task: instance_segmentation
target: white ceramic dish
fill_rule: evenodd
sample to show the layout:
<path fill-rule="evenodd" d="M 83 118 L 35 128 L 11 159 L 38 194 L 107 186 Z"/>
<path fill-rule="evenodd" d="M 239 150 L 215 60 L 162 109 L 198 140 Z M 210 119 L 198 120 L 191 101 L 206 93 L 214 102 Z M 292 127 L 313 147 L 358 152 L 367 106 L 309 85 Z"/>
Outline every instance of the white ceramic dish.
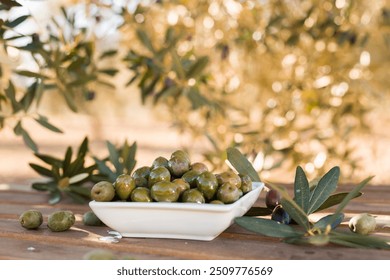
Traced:
<path fill-rule="evenodd" d="M 209 204 L 181 203 L 153 202 L 149 203 L 135 202 L 102 202 L 90 201 L 89 206 L 99 219 L 109 227 L 118 232 L 124 237 L 161 238 L 187 239 L 198 240 L 212 240 L 225 230 L 234 222 L 234 218 L 242 216 L 251 208 L 258 198 L 260 193 L 264 186 L 263 182 L 254 182 L 252 190 L 234 203 L 225 205 Z"/>

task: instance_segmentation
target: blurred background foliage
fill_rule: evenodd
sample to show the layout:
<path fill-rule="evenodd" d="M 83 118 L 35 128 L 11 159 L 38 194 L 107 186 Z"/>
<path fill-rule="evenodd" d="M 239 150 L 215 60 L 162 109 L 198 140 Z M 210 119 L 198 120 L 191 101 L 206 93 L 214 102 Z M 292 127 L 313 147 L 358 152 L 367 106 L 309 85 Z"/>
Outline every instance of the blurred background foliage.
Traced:
<path fill-rule="evenodd" d="M 204 156 L 215 169 L 224 168 L 227 147 L 238 147 L 249 159 L 260 173 L 301 165 L 313 176 L 339 164 L 345 177 L 350 177 L 359 165 L 359 160 L 354 153 L 353 139 L 362 132 L 370 133 L 371 126 L 365 117 L 389 95 L 390 29 L 390 7 L 386 1 L 351 0 L 315 1 L 282 0 L 278 1 L 256 0 L 242 1 L 226 0 L 204 1 L 111 1 L 107 0 L 71 1 L 47 1 L 53 15 L 42 25 L 24 7 L 16 7 L 18 2 L 27 7 L 30 1 L 0 1 L 0 30 L 2 46 L 0 50 L 0 129 L 11 127 L 36 153 L 40 147 L 33 141 L 35 135 L 22 125 L 26 118 L 31 118 L 52 131 L 61 133 L 61 128 L 54 125 L 41 111 L 40 103 L 43 98 L 50 99 L 57 105 L 63 103 L 73 112 L 92 112 L 87 108 L 100 94 L 109 93 L 109 98 L 117 99 L 119 88 L 116 79 L 124 86 L 137 89 L 143 103 L 176 128 L 181 133 L 190 133 L 195 141 L 208 139 Z M 11 12 L 21 9 L 18 16 Z"/>

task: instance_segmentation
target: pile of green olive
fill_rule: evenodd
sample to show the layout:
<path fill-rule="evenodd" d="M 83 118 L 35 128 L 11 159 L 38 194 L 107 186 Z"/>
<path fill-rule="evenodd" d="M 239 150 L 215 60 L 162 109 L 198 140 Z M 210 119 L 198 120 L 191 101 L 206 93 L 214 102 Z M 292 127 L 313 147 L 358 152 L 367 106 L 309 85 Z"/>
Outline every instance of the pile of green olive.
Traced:
<path fill-rule="evenodd" d="M 106 202 L 111 201 L 156 202 L 177 202 L 200 203 L 225 204 L 233 203 L 245 194 L 252 190 L 252 181 L 248 175 L 237 174 L 232 171 L 227 171 L 217 174 L 212 173 L 204 163 L 200 162 L 191 163 L 190 159 L 187 153 L 181 150 L 177 150 L 171 154 L 169 159 L 161 156 L 157 157 L 150 166 L 144 166 L 137 169 L 131 174 L 123 174 L 117 177 L 114 183 L 103 181 L 96 183 L 91 190 L 91 198 L 96 201 Z"/>

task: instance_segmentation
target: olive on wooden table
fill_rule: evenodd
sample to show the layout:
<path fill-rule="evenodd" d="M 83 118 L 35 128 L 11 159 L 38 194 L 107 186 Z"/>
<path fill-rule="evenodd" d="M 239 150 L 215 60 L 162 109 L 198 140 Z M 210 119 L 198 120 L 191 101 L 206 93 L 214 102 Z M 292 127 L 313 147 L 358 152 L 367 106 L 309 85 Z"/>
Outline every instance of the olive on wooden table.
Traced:
<path fill-rule="evenodd" d="M 93 211 L 89 211 L 85 213 L 84 212 L 83 219 L 83 224 L 89 226 L 104 226 L 104 224 L 96 215 Z"/>
<path fill-rule="evenodd" d="M 56 232 L 65 231 L 69 229 L 74 225 L 75 221 L 75 217 L 72 211 L 57 211 L 49 215 L 48 220 L 47 226 L 51 231 Z"/>
<path fill-rule="evenodd" d="M 39 227 L 42 224 L 43 220 L 42 213 L 36 210 L 27 210 L 20 215 L 19 220 L 19 221 L 22 226 L 23 227 L 27 229 L 35 229 Z"/>

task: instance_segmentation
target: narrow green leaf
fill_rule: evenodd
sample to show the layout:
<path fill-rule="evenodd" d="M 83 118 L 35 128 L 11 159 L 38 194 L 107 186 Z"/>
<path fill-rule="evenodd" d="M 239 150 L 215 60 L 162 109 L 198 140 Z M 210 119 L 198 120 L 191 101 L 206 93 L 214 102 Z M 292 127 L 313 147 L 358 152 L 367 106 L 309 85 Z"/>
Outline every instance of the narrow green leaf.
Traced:
<path fill-rule="evenodd" d="M 115 49 L 111 49 L 113 50 L 108 50 L 102 53 L 99 57 L 100 60 L 105 58 L 114 56 L 119 52 Z"/>
<path fill-rule="evenodd" d="M 122 163 L 119 160 L 119 156 L 118 152 L 116 148 L 111 142 L 107 141 L 106 143 L 109 153 L 109 159 L 110 161 L 114 166 L 116 170 L 117 174 L 122 173 L 124 168 L 123 167 Z"/>
<path fill-rule="evenodd" d="M 138 38 L 144 46 L 152 52 L 154 53 L 155 51 L 152 42 L 150 38 L 145 31 L 141 30 L 142 29 L 137 29 L 136 33 Z"/>
<path fill-rule="evenodd" d="M 310 203 L 309 208 L 307 212 L 309 214 L 313 213 L 316 210 L 328 199 L 331 194 L 337 187 L 338 180 L 340 175 L 340 168 L 336 166 L 337 167 L 334 167 L 330 170 L 322 177 L 313 191 L 312 191 L 310 199 Z"/>
<path fill-rule="evenodd" d="M 286 189 L 284 188 L 268 182 L 267 184 L 273 189 L 277 190 L 280 194 L 282 198 L 281 200 L 281 204 L 283 208 L 290 216 L 290 217 L 303 227 L 308 231 L 310 229 L 310 225 L 307 214 L 303 211 L 303 210 L 291 197 L 288 193 Z"/>
<path fill-rule="evenodd" d="M 331 242 L 338 241 L 344 241 L 346 245 L 348 243 L 352 245 L 352 246 L 355 245 L 361 247 L 362 246 L 366 248 L 389 249 L 390 249 L 390 240 L 388 239 L 367 235 L 363 235 L 351 232 L 340 232 L 332 231 L 330 235 L 331 241 Z"/>
<path fill-rule="evenodd" d="M 370 176 L 372 177 L 369 177 L 364 180 L 350 192 L 349 192 L 347 196 L 346 195 L 340 204 L 339 204 L 334 213 L 334 219 L 337 217 L 335 216 L 342 212 L 352 198 L 356 197 L 356 196 L 360 191 L 374 176 Z M 332 223 L 335 221 L 333 220 L 329 221 Z"/>
<path fill-rule="evenodd" d="M 206 56 L 202 56 L 204 57 L 201 57 L 193 63 L 193 64 L 189 69 L 186 74 L 186 77 L 187 79 L 192 78 L 196 78 L 200 75 L 207 65 L 209 61 L 209 58 Z"/>
<path fill-rule="evenodd" d="M 84 157 L 78 156 L 75 160 L 75 161 L 70 164 L 68 174 L 69 176 L 73 176 L 84 172 L 82 172 L 85 161 Z"/>
<path fill-rule="evenodd" d="M 21 16 L 12 21 L 8 22 L 10 21 L 5 22 L 5 24 L 4 25 L 10 28 L 14 28 L 25 21 L 25 20 L 29 18 L 29 15 L 23 15 L 25 16 Z"/>
<path fill-rule="evenodd" d="M 89 141 L 88 137 L 85 137 L 78 150 L 78 156 L 80 156 L 84 157 L 88 151 L 88 147 Z"/>
<path fill-rule="evenodd" d="M 54 132 L 59 133 L 63 133 L 63 131 L 58 128 L 47 121 L 45 118 L 39 117 L 40 118 L 35 118 L 36 123 L 37 122 L 44 127 Z"/>
<path fill-rule="evenodd" d="M 112 68 L 107 68 L 105 69 L 99 69 L 98 72 L 101 73 L 111 76 L 115 76 L 119 71 L 118 69 Z"/>
<path fill-rule="evenodd" d="M 76 186 L 72 185 L 70 187 L 69 185 L 69 190 L 74 193 L 76 193 L 86 198 L 90 198 L 91 190 L 91 189 L 80 186 Z"/>
<path fill-rule="evenodd" d="M 23 130 L 22 126 L 21 121 L 18 121 L 13 130 L 15 134 L 16 135 L 20 136 L 22 134 Z"/>
<path fill-rule="evenodd" d="M 251 179 L 252 181 L 259 182 L 261 181 L 259 176 L 256 171 L 248 160 L 237 148 L 231 147 L 227 149 L 227 158 L 231 165 L 235 168 L 237 172 L 244 175 L 248 175 Z"/>
<path fill-rule="evenodd" d="M 35 153 L 34 155 L 46 163 L 50 165 L 55 165 L 61 167 L 62 165 L 62 161 L 60 159 L 47 155 L 39 154 Z"/>
<path fill-rule="evenodd" d="M 272 210 L 266 207 L 251 207 L 245 214 L 244 216 L 266 216 L 272 214 Z"/>
<path fill-rule="evenodd" d="M 14 86 L 12 82 L 10 80 L 9 85 L 5 90 L 4 92 L 11 102 L 11 105 L 14 112 L 15 113 L 21 110 L 22 108 L 22 104 L 19 103 L 16 99 L 16 91 Z"/>
<path fill-rule="evenodd" d="M 69 172 L 69 168 L 70 166 L 73 153 L 73 152 L 71 147 L 68 147 L 66 151 L 65 156 L 63 161 L 62 166 L 64 172 L 64 176 L 70 176 Z"/>
<path fill-rule="evenodd" d="M 250 231 L 256 232 L 266 236 L 273 237 L 282 238 L 299 236 L 304 234 L 303 232 L 296 230 L 292 227 L 288 225 L 282 224 L 275 221 L 261 218 L 245 217 L 235 218 L 235 222 L 242 227 Z"/>
<path fill-rule="evenodd" d="M 117 176 L 116 175 L 105 163 L 104 161 L 100 160 L 95 157 L 93 157 L 95 162 L 97 165 L 99 172 L 104 175 L 108 177 L 107 178 L 110 182 L 114 182 L 115 181 Z"/>
<path fill-rule="evenodd" d="M 74 112 L 77 112 L 77 106 L 73 97 L 70 93 L 62 91 L 61 91 L 69 108 Z"/>
<path fill-rule="evenodd" d="M 202 95 L 200 93 L 198 88 L 196 87 L 191 87 L 186 90 L 187 97 L 188 97 L 192 105 L 192 109 L 194 109 L 195 110 L 200 108 L 200 107 L 208 105 L 210 103 L 209 100 Z"/>
<path fill-rule="evenodd" d="M 48 169 L 44 167 L 37 165 L 38 164 L 29 163 L 30 167 L 39 174 L 43 176 L 49 177 L 53 177 L 53 176 L 52 172 Z"/>
<path fill-rule="evenodd" d="M 343 213 L 338 213 L 336 217 L 332 217 L 335 215 L 333 214 L 331 214 L 324 217 L 319 220 L 314 224 L 313 229 L 325 230 L 328 225 L 330 225 L 332 230 L 342 223 L 345 216 Z"/>
<path fill-rule="evenodd" d="M 30 136 L 28 132 L 23 129 L 22 130 L 22 136 L 25 143 L 30 149 L 36 153 L 38 152 L 38 148 L 36 144 Z"/>
<path fill-rule="evenodd" d="M 46 191 L 50 190 L 50 188 L 48 184 L 44 183 L 33 183 L 32 186 L 33 189 L 40 191 Z"/>
<path fill-rule="evenodd" d="M 171 53 L 173 66 L 173 69 L 176 73 L 178 78 L 180 79 L 184 79 L 185 77 L 185 72 L 183 68 L 183 66 L 178 55 L 177 55 L 176 51 L 172 51 Z"/>
<path fill-rule="evenodd" d="M 286 198 L 284 196 L 281 200 L 281 204 L 283 208 L 290 216 L 294 221 L 303 227 L 308 231 L 310 228 L 310 224 L 308 218 L 306 214 L 292 198 L 290 197 Z"/>
<path fill-rule="evenodd" d="M 303 169 L 299 166 L 298 166 L 296 170 L 295 178 L 294 183 L 294 200 L 302 209 L 305 213 L 308 213 L 308 211 L 310 200 L 310 194 L 309 183 Z"/>
<path fill-rule="evenodd" d="M 16 74 L 27 77 L 43 79 L 47 79 L 48 77 L 42 74 L 26 70 L 19 70 L 14 72 L 16 73 Z"/>
<path fill-rule="evenodd" d="M 127 141 L 125 141 L 124 147 L 122 150 L 122 151 L 121 155 L 124 161 L 123 165 L 126 170 L 127 174 L 131 174 L 131 173 L 135 166 L 137 161 L 136 160 L 137 143 L 135 142 L 129 147 L 127 143 Z"/>
<path fill-rule="evenodd" d="M 313 212 L 318 212 L 325 209 L 329 208 L 338 204 L 342 202 L 342 200 L 350 193 L 346 192 L 341 192 L 343 193 L 337 193 L 330 196 L 318 209 Z M 351 199 L 359 197 L 363 194 L 360 192 L 359 192 Z"/>
<path fill-rule="evenodd" d="M 17 2 L 18 1 L 10 0 L 1 0 L 1 3 L 9 7 L 14 7 L 23 6 Z"/>

